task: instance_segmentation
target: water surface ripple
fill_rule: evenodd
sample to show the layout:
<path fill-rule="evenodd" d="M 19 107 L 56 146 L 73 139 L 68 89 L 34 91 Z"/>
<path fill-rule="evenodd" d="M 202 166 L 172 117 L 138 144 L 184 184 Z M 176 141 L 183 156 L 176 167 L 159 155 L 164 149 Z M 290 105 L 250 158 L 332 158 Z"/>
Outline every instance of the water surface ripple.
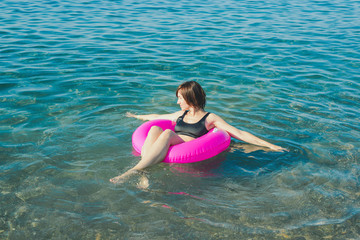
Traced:
<path fill-rule="evenodd" d="M 274 1 L 194 0 L 114 1 L 110 0 L 48 1 L 43 0 L 25 1 L 2 0 L 0 7 L 0 239 L 299 239 L 360 239 L 360 165 L 359 161 L 360 117 L 359 111 L 360 93 L 360 2 L 355 0 L 316 1 L 312 0 Z M 220 115 L 232 125 L 287 148 L 289 152 L 281 153 L 271 152 L 233 140 L 229 150 L 210 160 L 195 164 L 181 165 L 160 164 L 120 185 L 111 185 L 108 179 L 132 167 L 140 159 L 132 154 L 131 133 L 143 122 L 125 117 L 127 111 L 140 114 L 178 111 L 175 94 L 176 87 L 185 80 L 195 80 L 201 83 L 208 95 L 207 110 Z M 151 185 L 146 189 L 139 188 L 138 181 L 146 177 Z"/>

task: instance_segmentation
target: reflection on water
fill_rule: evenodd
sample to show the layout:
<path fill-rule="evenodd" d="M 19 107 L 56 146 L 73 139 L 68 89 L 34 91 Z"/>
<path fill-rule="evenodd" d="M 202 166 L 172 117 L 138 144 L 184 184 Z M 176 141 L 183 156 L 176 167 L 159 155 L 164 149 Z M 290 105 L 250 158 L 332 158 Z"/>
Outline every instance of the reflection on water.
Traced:
<path fill-rule="evenodd" d="M 360 209 L 359 116 L 360 88 L 358 69 L 360 65 L 359 36 L 359 9 L 357 1 L 245 1 L 154 1 L 148 2 L 116 1 L 13 1 L 1 0 L 0 60 L 0 239 L 264 239 L 358 239 Z M 132 154 L 131 134 L 143 122 L 125 117 L 127 111 L 140 114 L 173 112 L 178 110 L 175 94 L 176 87 L 185 80 L 197 80 L 206 90 L 208 103 L 206 110 L 217 114 L 236 127 L 287 148 L 289 152 L 274 152 L 233 140 L 229 150 L 209 160 L 192 164 L 159 164 L 119 185 L 110 184 L 108 179 L 133 167 L 140 158 Z"/>

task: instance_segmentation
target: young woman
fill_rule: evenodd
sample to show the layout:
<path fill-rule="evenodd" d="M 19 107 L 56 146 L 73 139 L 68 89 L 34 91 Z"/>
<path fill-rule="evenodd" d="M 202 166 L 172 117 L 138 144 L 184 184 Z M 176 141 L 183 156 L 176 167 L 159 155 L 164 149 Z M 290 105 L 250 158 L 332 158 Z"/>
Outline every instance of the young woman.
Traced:
<path fill-rule="evenodd" d="M 254 145 L 266 147 L 274 151 L 281 151 L 286 150 L 279 146 L 274 145 L 259 138 L 247 132 L 238 129 L 228 124 L 220 117 L 213 113 L 205 112 L 204 108 L 206 103 L 206 95 L 200 84 L 194 81 L 188 81 L 180 85 L 176 91 L 176 95 L 178 99 L 177 104 L 180 105 L 181 110 L 171 114 L 162 114 L 136 115 L 131 113 L 127 113 L 127 117 L 133 117 L 142 120 L 166 119 L 176 121 L 175 131 L 167 130 L 163 131 L 160 127 L 153 126 L 150 130 L 141 151 L 141 159 L 137 165 L 123 174 L 109 180 L 115 184 L 124 178 L 145 168 L 161 162 L 165 157 L 170 146 L 175 145 L 192 140 L 205 134 L 214 127 L 228 132 L 230 136 L 237 139 Z"/>

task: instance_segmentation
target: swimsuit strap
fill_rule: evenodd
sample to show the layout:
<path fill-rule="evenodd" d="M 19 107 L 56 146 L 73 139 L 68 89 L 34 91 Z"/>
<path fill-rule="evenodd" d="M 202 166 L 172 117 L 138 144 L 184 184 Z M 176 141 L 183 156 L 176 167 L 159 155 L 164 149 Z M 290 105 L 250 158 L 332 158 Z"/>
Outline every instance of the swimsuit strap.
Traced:
<path fill-rule="evenodd" d="M 206 118 L 210 113 L 211 112 L 207 112 L 204 116 L 199 122 L 203 121 L 205 118 L 206 120 Z"/>
<path fill-rule="evenodd" d="M 205 119 L 206 119 L 206 118 L 210 113 L 211 112 L 207 112 L 197 123 L 199 123 Z M 182 121 L 185 116 L 189 111 L 190 110 L 186 110 L 183 114 L 183 115 L 179 117 L 179 121 L 181 119 Z"/>
<path fill-rule="evenodd" d="M 185 116 L 189 111 L 190 110 L 185 110 L 185 111 L 181 117 L 183 119 Z"/>
<path fill-rule="evenodd" d="M 184 115 L 179 116 L 176 122 L 178 123 L 179 121 L 183 121 L 184 116 L 186 115 L 189 110 L 187 110 L 182 114 Z"/>

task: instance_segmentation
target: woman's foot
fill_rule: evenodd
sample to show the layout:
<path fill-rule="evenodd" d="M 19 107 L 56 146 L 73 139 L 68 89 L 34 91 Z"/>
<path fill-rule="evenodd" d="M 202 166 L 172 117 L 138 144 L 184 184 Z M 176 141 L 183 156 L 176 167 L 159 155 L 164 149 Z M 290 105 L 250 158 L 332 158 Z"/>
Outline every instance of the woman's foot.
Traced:
<path fill-rule="evenodd" d="M 121 175 L 118 176 L 110 179 L 110 183 L 111 182 L 115 184 L 119 184 L 125 181 L 126 179 L 127 178 L 132 175 L 138 172 L 138 171 L 134 169 L 131 169 Z"/>
<path fill-rule="evenodd" d="M 148 178 L 144 175 L 142 175 L 139 182 L 138 182 L 137 186 L 138 188 L 146 190 L 149 186 L 150 185 L 149 182 Z"/>

